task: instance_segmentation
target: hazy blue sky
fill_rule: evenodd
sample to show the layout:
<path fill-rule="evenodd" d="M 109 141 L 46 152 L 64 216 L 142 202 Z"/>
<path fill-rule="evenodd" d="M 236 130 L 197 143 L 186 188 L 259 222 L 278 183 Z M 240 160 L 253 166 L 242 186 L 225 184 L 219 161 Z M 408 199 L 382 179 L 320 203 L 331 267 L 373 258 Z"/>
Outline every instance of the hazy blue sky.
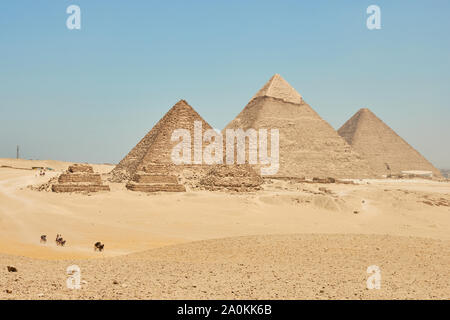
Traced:
<path fill-rule="evenodd" d="M 180 98 L 185 98 L 213 127 L 222 128 L 237 115 L 259 88 L 275 73 L 280 73 L 320 115 L 337 129 L 361 107 L 368 107 L 438 167 L 450 167 L 450 0 L 420 1 L 305 1 L 185 0 L 179 1 L 13 0 L 0 2 L 0 157 L 15 157 L 15 147 L 20 144 L 23 158 L 64 160 L 86 162 L 118 162 Z M 366 8 L 372 4 L 380 5 L 382 15 L 382 30 L 369 31 L 366 27 Z M 67 30 L 66 25 L 66 8 L 72 4 L 81 6 L 81 30 Z"/>

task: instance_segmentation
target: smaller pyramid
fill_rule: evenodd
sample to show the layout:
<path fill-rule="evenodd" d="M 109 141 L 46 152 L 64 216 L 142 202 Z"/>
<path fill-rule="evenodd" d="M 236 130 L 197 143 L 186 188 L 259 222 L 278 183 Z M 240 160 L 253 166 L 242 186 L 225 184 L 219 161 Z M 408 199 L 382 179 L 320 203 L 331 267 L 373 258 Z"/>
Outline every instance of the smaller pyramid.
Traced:
<path fill-rule="evenodd" d="M 67 171 L 59 176 L 57 184 L 52 185 L 52 191 L 57 193 L 66 192 L 91 192 L 106 191 L 110 191 L 109 185 L 104 185 L 102 181 L 101 175 L 94 173 L 92 166 L 81 164 L 76 164 L 69 167 Z"/>
<path fill-rule="evenodd" d="M 171 141 L 171 137 L 174 130 L 179 129 L 185 129 L 189 131 L 192 137 L 194 137 L 194 124 L 196 120 L 202 123 L 202 135 L 207 130 L 213 128 L 184 100 L 180 100 L 170 109 L 150 131 L 120 162 L 112 171 L 112 181 L 117 182 L 125 182 L 133 179 L 137 173 L 152 173 L 152 168 L 156 170 L 155 174 L 159 174 L 163 169 L 160 167 L 166 167 L 165 171 L 172 174 L 176 171 L 180 171 L 187 167 L 201 167 L 194 165 L 184 165 L 174 166 L 171 157 L 171 153 L 174 146 L 180 142 Z M 192 139 L 191 143 L 192 159 L 194 158 L 194 140 Z"/>
<path fill-rule="evenodd" d="M 441 177 L 440 171 L 436 168 L 386 124 L 367 108 L 361 109 L 340 128 L 338 132 L 355 150 L 369 162 L 369 164 L 378 176 L 399 175 L 404 171 L 431 171 L 435 177 Z"/>

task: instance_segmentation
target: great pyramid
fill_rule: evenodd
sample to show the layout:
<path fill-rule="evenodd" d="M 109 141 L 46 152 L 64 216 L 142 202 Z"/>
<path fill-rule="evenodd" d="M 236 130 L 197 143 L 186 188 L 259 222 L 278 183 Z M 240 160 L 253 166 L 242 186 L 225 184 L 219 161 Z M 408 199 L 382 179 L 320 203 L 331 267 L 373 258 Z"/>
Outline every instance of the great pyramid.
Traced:
<path fill-rule="evenodd" d="M 252 128 L 256 130 L 263 129 L 279 129 L 279 160 L 280 164 L 278 172 L 274 177 L 304 177 L 311 178 L 315 177 L 354 178 L 372 177 L 373 173 L 369 166 L 368 162 L 361 158 L 331 126 L 324 120 L 303 100 L 302 96 L 280 76 L 276 73 L 251 100 L 236 118 L 225 127 L 224 132 L 228 129 L 236 129 L 241 128 L 245 130 Z M 259 172 L 261 165 L 252 165 Z"/>
<path fill-rule="evenodd" d="M 340 128 L 338 132 L 356 151 L 367 159 L 370 165 L 377 175 L 401 174 L 402 171 L 408 171 L 412 170 L 421 171 L 431 171 L 435 177 L 441 177 L 441 172 L 437 169 L 418 152 L 399 136 L 386 124 L 367 108 L 361 109 Z"/>

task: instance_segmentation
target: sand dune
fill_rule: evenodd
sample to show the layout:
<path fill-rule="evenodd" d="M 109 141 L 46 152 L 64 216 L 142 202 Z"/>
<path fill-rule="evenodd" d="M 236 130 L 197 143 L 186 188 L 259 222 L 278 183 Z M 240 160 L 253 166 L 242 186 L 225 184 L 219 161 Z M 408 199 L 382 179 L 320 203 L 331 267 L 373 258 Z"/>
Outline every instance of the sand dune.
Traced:
<path fill-rule="evenodd" d="M 450 183 L 425 180 L 358 180 L 356 185 L 297 183 L 279 180 L 266 181 L 262 191 L 250 193 L 211 192 L 201 191 L 172 194 L 163 193 L 148 194 L 126 191 L 124 183 L 111 183 L 111 191 L 92 194 L 60 194 L 31 190 L 28 185 L 39 185 L 62 172 L 70 163 L 53 162 L 54 171 L 41 178 L 36 171 L 0 167 L 0 246 L 1 298 L 307 298 L 449 298 L 450 289 L 448 279 L 450 232 Z M 85 283 L 81 291 L 71 291 L 65 288 L 66 268 L 71 264 L 80 265 Z M 383 273 L 383 289 L 376 292 L 365 290 L 366 268 L 373 264 L 379 265 Z M 52 239 L 60 232 L 68 242 L 66 248 L 57 247 Z M 24 168 L 25 162 L 1 159 L 0 164 Z M 102 253 L 94 252 L 93 243 L 102 241 L 107 249 Z M 110 165 L 96 165 L 95 170 L 105 173 L 112 169 Z M 40 234 L 48 234 L 49 241 L 45 246 L 39 243 Z M 7 264 L 19 268 L 19 273 L 7 273 Z M 26 163 L 30 168 L 35 162 Z"/>

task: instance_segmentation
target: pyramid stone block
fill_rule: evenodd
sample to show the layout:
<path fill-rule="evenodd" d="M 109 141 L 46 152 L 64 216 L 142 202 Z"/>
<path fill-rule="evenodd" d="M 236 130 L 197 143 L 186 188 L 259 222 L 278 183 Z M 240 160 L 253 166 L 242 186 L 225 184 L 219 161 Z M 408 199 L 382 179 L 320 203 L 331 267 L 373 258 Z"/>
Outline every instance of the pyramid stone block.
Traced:
<path fill-rule="evenodd" d="M 85 183 L 102 184 L 102 182 L 100 174 L 81 174 L 77 173 L 77 174 L 64 173 L 59 176 L 58 181 L 60 183 Z"/>
<path fill-rule="evenodd" d="M 186 190 L 184 186 L 180 184 L 138 184 L 128 183 L 126 186 L 127 189 L 131 191 L 148 192 L 146 193 L 157 192 L 185 192 Z"/>
<path fill-rule="evenodd" d="M 52 191 L 58 193 L 82 192 L 93 192 L 106 191 L 110 191 L 110 189 L 108 185 L 98 185 L 90 184 L 86 185 L 76 184 L 57 184 L 52 186 Z"/>
<path fill-rule="evenodd" d="M 156 183 L 177 184 L 178 182 L 178 178 L 174 175 L 159 175 L 141 174 L 137 174 L 133 177 L 133 181 L 137 183 L 149 184 Z"/>
<path fill-rule="evenodd" d="M 92 166 L 84 164 L 75 164 L 68 167 L 68 172 L 73 173 L 94 173 Z"/>

